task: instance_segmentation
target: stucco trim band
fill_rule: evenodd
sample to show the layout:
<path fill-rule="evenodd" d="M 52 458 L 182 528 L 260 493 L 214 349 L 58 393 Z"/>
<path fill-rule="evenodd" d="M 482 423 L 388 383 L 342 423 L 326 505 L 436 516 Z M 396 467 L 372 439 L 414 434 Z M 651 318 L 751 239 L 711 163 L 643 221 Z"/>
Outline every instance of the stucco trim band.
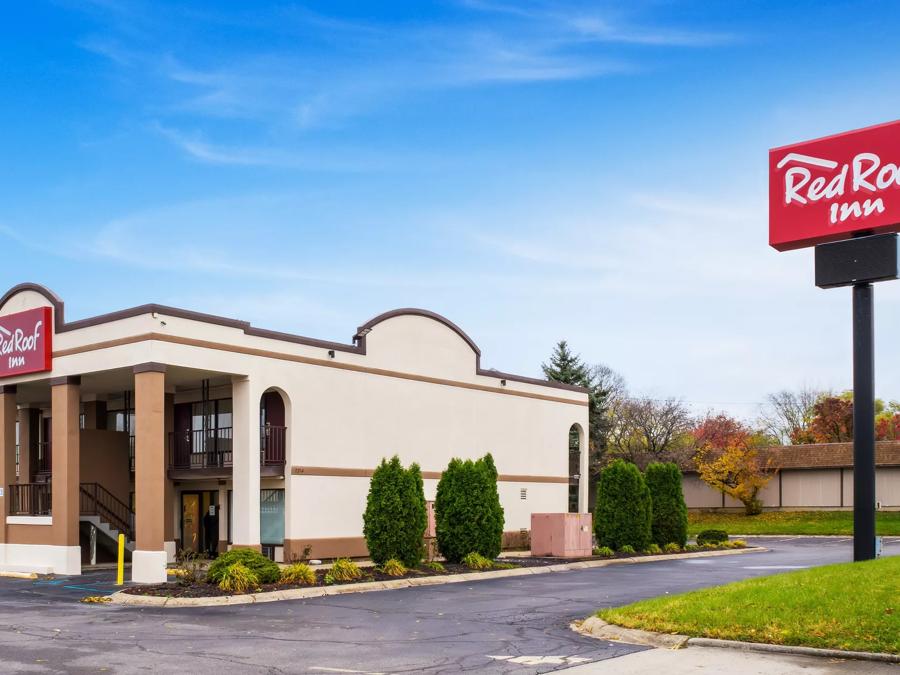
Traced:
<path fill-rule="evenodd" d="M 357 477 L 368 478 L 373 475 L 375 469 L 335 467 L 309 466 L 291 466 L 291 475 L 338 477 Z M 561 476 L 522 475 L 506 474 L 498 474 L 498 482 L 559 483 L 570 483 L 569 477 Z M 421 471 L 422 479 L 433 479 L 437 480 L 441 478 L 443 472 L 435 471 Z"/>
<path fill-rule="evenodd" d="M 483 385 L 371 367 L 267 350 L 157 333 L 147 333 L 112 340 L 99 342 L 53 352 L 53 358 L 57 358 L 148 341 L 154 341 L 215 350 L 318 366 L 402 379 L 488 392 L 491 393 L 536 399 L 588 407 L 588 401 L 513 390 L 500 386 Z"/>

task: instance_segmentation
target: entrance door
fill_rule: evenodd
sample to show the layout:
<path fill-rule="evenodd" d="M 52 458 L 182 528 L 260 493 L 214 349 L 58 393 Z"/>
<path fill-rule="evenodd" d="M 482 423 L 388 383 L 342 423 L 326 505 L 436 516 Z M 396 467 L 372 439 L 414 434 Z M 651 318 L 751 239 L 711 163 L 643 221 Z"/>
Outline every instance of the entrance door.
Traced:
<path fill-rule="evenodd" d="M 200 507 L 200 493 L 194 493 L 186 492 L 182 494 L 182 521 L 181 526 L 182 537 L 181 548 L 187 551 L 200 552 L 201 548 L 201 539 L 202 533 Z"/>

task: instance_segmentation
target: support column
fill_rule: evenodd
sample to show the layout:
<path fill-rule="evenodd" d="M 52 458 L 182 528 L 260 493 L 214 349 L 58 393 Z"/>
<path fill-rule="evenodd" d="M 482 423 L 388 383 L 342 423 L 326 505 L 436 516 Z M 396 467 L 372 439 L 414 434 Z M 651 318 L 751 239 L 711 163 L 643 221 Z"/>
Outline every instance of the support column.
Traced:
<path fill-rule="evenodd" d="M 165 493 L 165 445 L 164 441 L 165 423 L 165 365 L 156 363 L 146 363 L 134 367 L 135 411 L 135 503 L 136 545 L 132 557 L 132 581 L 143 583 L 165 583 L 167 557 L 164 545 L 165 519 L 164 497 Z"/>
<path fill-rule="evenodd" d="M 167 475 L 164 479 L 164 545 L 167 556 L 167 561 L 171 563 L 175 562 L 177 551 L 177 543 L 175 539 L 175 494 L 173 482 Z M 167 449 L 170 436 L 174 430 L 174 393 L 166 393 L 164 397 L 164 453 Z"/>
<path fill-rule="evenodd" d="M 0 563 L 5 562 L 6 524 L 6 519 L 9 509 L 8 505 L 10 500 L 9 487 L 11 483 L 15 482 L 15 425 L 17 412 L 16 407 L 16 389 L 15 385 L 0 386 L 0 484 L 3 488 L 4 495 L 0 500 L 0 544 Z"/>
<path fill-rule="evenodd" d="M 79 544 L 80 495 L 80 376 L 65 376 L 51 379 L 52 455 L 51 507 L 52 521 L 52 538 L 54 546 L 65 547 L 65 569 L 55 569 L 56 573 L 81 574 L 81 552 Z"/>
<path fill-rule="evenodd" d="M 260 392 L 256 392 L 248 378 L 235 378 L 232 385 L 233 407 L 233 493 L 232 514 L 233 524 L 232 537 L 233 547 L 238 548 L 242 547 L 261 550 L 260 541 L 260 435 L 259 422 Z"/>
<path fill-rule="evenodd" d="M 107 405 L 106 401 L 96 399 L 91 401 L 86 401 L 83 406 L 85 419 L 84 429 L 89 430 L 105 430 L 107 427 Z"/>
<path fill-rule="evenodd" d="M 36 455 L 39 431 L 40 417 L 40 410 L 32 408 L 20 408 L 18 412 L 19 432 L 19 466 L 18 483 L 31 483 L 33 476 L 33 464 L 36 460 Z"/>

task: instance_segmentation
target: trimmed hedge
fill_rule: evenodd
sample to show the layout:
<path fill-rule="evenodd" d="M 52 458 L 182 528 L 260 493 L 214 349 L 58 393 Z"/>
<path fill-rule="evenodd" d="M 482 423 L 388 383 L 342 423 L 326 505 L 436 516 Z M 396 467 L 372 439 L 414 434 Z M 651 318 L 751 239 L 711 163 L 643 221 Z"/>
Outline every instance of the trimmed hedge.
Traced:
<path fill-rule="evenodd" d="M 708 529 L 702 531 L 697 535 L 696 540 L 697 544 L 702 546 L 712 544 L 719 544 L 728 541 L 729 537 L 726 531 L 715 529 Z"/>
<path fill-rule="evenodd" d="M 682 548 L 687 542 L 688 515 L 682 488 L 682 474 L 675 463 L 650 463 L 643 475 L 650 493 L 652 506 L 652 538 L 654 543 L 661 547 L 674 543 Z"/>
<path fill-rule="evenodd" d="M 504 521 L 504 512 L 500 502 L 497 486 L 497 470 L 491 454 L 476 461 L 453 458 L 438 483 L 435 505 L 437 545 L 442 555 L 450 562 L 457 563 L 470 553 L 476 553 L 492 560 L 500 554 Z"/>
<path fill-rule="evenodd" d="M 210 565 L 207 571 L 207 582 L 219 584 L 225 575 L 227 569 L 236 563 L 240 563 L 258 578 L 259 584 L 274 583 L 280 580 L 280 569 L 278 565 L 259 552 L 249 548 L 237 548 L 220 554 Z"/>
<path fill-rule="evenodd" d="M 601 471 L 597 492 L 595 515 L 595 531 L 599 547 L 607 546 L 620 552 L 626 545 L 636 550 L 644 550 L 652 541 L 652 509 L 650 493 L 639 469 L 633 464 L 617 459 Z"/>
<path fill-rule="evenodd" d="M 383 459 L 372 475 L 365 513 L 363 517 L 364 525 L 363 529 L 371 559 L 380 566 L 395 558 L 408 567 L 416 567 L 421 563 L 424 553 L 424 533 L 427 526 L 427 514 L 421 473 L 417 463 L 405 470 L 396 454 L 390 461 Z"/>

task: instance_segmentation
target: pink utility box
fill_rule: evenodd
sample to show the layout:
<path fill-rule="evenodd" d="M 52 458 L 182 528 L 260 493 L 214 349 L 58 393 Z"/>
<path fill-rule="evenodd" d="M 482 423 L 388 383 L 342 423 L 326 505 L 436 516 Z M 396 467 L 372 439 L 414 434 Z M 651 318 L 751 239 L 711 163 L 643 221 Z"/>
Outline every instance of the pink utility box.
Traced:
<path fill-rule="evenodd" d="M 590 556 L 592 552 L 592 516 L 588 513 L 533 513 L 531 517 L 531 553 L 535 556 L 570 557 Z"/>

